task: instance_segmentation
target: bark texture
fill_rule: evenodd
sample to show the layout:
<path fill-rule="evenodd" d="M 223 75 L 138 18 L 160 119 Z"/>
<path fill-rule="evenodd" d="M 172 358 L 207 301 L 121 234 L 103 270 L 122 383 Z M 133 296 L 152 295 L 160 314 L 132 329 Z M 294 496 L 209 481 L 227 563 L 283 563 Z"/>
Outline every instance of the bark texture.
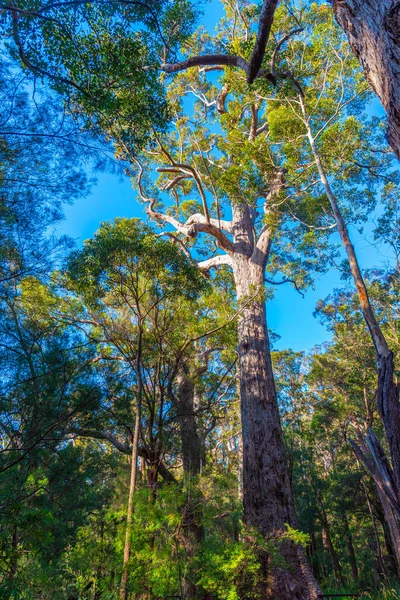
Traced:
<path fill-rule="evenodd" d="M 387 138 L 397 157 L 400 159 L 400 37 L 399 33 L 400 23 L 400 2 L 396 0 L 332 0 L 336 19 L 347 35 L 351 48 L 360 62 L 371 85 L 378 96 L 387 114 L 388 120 Z"/>
<path fill-rule="evenodd" d="M 199 434 L 196 415 L 195 396 L 195 382 L 190 372 L 188 365 L 182 363 L 177 380 L 177 392 L 174 396 L 179 418 L 180 433 L 183 462 L 184 479 L 187 494 L 186 505 L 183 509 L 184 518 L 183 523 L 184 534 L 183 541 L 186 556 L 193 558 L 200 544 L 204 538 L 204 534 L 202 506 L 202 500 L 199 496 L 192 497 L 191 492 L 192 488 L 191 481 L 200 475 L 202 463 L 202 444 Z M 181 577 L 180 587 L 182 596 L 185 599 L 204 597 L 204 591 L 196 585 L 196 574 L 190 570 Z"/>
<path fill-rule="evenodd" d="M 194 382 L 189 373 L 188 368 L 184 365 L 178 378 L 178 389 L 176 399 L 177 406 L 179 414 L 179 422 L 183 462 L 183 468 L 185 475 L 190 477 L 199 475 L 201 470 L 201 458 L 202 454 L 201 441 L 199 436 L 195 411 L 195 399 Z"/>
<path fill-rule="evenodd" d="M 279 543 L 279 538 L 285 531 L 286 524 L 296 528 L 296 522 L 286 460 L 271 361 L 266 319 L 266 313 L 264 293 L 264 271 L 269 249 L 268 243 L 263 247 L 254 248 L 252 222 L 249 209 L 235 210 L 234 231 L 235 251 L 232 262 L 238 300 L 242 307 L 238 322 L 241 412 L 243 448 L 243 488 L 244 522 L 249 528 L 258 530 L 265 538 L 277 540 L 277 547 L 287 563 L 287 568 L 274 566 L 270 556 L 261 557 L 267 578 L 262 594 L 265 598 L 287 600 L 317 598 L 319 589 L 301 547 L 288 540 Z"/>

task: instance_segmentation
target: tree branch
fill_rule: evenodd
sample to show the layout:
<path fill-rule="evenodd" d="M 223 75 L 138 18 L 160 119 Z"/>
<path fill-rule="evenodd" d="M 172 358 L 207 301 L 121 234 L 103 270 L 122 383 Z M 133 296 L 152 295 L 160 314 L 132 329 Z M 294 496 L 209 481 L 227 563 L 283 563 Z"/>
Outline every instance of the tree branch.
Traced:
<path fill-rule="evenodd" d="M 251 107 L 251 111 L 252 117 L 250 130 L 248 140 L 253 142 L 257 134 L 258 122 L 258 106 L 252 102 Z"/>
<path fill-rule="evenodd" d="M 226 236 L 218 225 L 218 220 L 214 219 L 207 221 L 205 216 L 200 214 L 193 215 L 183 224 L 173 217 L 164 213 L 154 210 L 154 206 L 157 201 L 153 198 L 148 198 L 144 193 L 142 184 L 143 168 L 139 161 L 136 158 L 135 161 L 139 168 L 138 180 L 137 181 L 139 194 L 142 200 L 149 205 L 146 211 L 153 219 L 167 223 L 173 226 L 175 230 L 189 237 L 195 238 L 199 232 L 207 233 L 216 239 L 218 247 L 228 252 L 233 252 L 234 248 L 233 244 Z M 174 167 L 165 167 L 169 170 Z M 228 226 L 229 222 L 224 222 Z"/>
<path fill-rule="evenodd" d="M 6 8 L 12 12 L 12 34 L 17 47 L 19 56 L 23 64 L 32 72 L 49 78 L 74 88 L 79 91 L 87 97 L 91 96 L 86 90 L 70 79 L 55 75 L 44 69 L 33 64 L 26 55 L 19 35 L 18 20 L 18 10 L 13 2 L 10 2 L 10 5 L 1 5 L 1 8 Z"/>
<path fill-rule="evenodd" d="M 279 0 L 264 0 L 260 15 L 259 24 L 256 41 L 253 50 L 249 63 L 247 71 L 247 80 L 249 84 L 252 84 L 260 70 L 265 53 L 266 46 L 268 42 L 275 11 Z"/>
<path fill-rule="evenodd" d="M 264 207 L 264 214 L 267 215 L 271 210 L 269 204 L 274 195 L 278 195 L 280 191 L 285 184 L 284 177 L 285 173 L 285 169 L 277 169 L 275 175 L 274 179 L 265 200 Z M 261 231 L 258 241 L 255 248 L 255 252 L 257 250 L 262 253 L 267 254 L 271 241 L 271 228 L 269 225 L 265 225 Z"/>
<path fill-rule="evenodd" d="M 298 287 L 295 281 L 291 279 L 285 279 L 281 281 L 275 281 L 265 278 L 265 282 L 270 284 L 273 285 L 281 285 L 287 283 L 291 283 L 295 288 L 298 293 L 304 298 L 304 294 Z"/>
<path fill-rule="evenodd" d="M 208 259 L 204 261 L 199 262 L 197 266 L 203 272 L 207 274 L 211 268 L 214 268 L 223 265 L 227 265 L 232 266 L 232 261 L 230 256 L 226 254 L 222 255 L 217 255 Z"/>
<path fill-rule="evenodd" d="M 196 237 L 199 232 L 207 233 L 216 239 L 218 247 L 229 253 L 234 252 L 234 244 L 230 241 L 219 227 L 209 222 L 200 221 L 199 216 L 202 217 L 202 215 L 194 215 L 189 218 L 185 224 L 187 228 L 187 235 L 190 237 Z M 213 219 L 214 223 L 218 223 L 218 220 Z"/>
<path fill-rule="evenodd" d="M 277 55 L 283 44 L 291 37 L 297 33 L 299 33 L 304 30 L 301 27 L 294 30 L 293 30 L 281 38 L 277 44 L 272 55 L 271 64 L 271 75 L 274 79 L 276 83 L 277 75 L 275 67 Z"/>
<path fill-rule="evenodd" d="M 183 61 L 171 64 L 167 64 L 165 63 L 160 66 L 161 70 L 167 73 L 174 73 L 185 70 L 192 67 L 223 66 L 235 66 L 241 68 L 247 73 L 247 68 L 248 64 L 246 60 L 236 55 L 214 54 L 209 55 L 203 55 L 191 57 Z"/>
<path fill-rule="evenodd" d="M 126 445 L 120 442 L 112 435 L 106 432 L 91 430 L 81 430 L 77 428 L 71 428 L 65 433 L 70 433 L 78 437 L 83 437 L 102 440 L 109 442 L 120 452 L 127 455 L 132 455 L 132 449 L 131 445 Z M 177 483 L 177 481 L 173 475 L 161 461 L 158 466 L 158 471 L 165 481 Z M 147 451 L 145 449 L 138 447 L 138 455 L 146 460 L 150 458 Z"/>
<path fill-rule="evenodd" d="M 228 84 L 225 83 L 223 87 L 221 89 L 217 97 L 216 103 L 218 114 L 223 114 L 227 112 L 225 105 L 226 98 L 228 94 Z"/>

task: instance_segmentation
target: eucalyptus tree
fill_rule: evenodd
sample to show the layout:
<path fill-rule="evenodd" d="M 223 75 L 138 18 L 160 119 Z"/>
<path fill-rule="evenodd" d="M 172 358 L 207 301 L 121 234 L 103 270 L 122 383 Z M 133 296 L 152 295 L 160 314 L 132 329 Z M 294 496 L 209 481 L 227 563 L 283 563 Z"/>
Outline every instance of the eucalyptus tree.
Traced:
<path fill-rule="evenodd" d="M 242 56 L 245 65 L 252 50 L 251 35 L 258 13 L 249 5 L 234 8 L 226 3 L 226 15 L 215 38 L 203 32 L 193 38 L 190 51 L 198 53 L 199 59 L 194 62 L 190 59 L 163 68 L 176 74 L 168 91 L 174 126 L 167 135 L 156 135 L 153 144 L 143 151 L 143 157 L 135 160 L 138 171 L 137 185 L 142 199 L 148 206 L 147 213 L 197 261 L 199 269 L 212 278 L 211 270 L 226 266 L 232 269 L 238 304 L 239 363 L 244 466 L 244 519 L 247 527 L 256 529 L 267 538 L 284 536 L 285 524 L 296 525 L 287 471 L 269 351 L 265 309 L 265 277 L 267 265 L 272 272 L 280 271 L 288 275 L 300 285 L 308 285 L 311 269 L 326 268 L 331 257 L 326 245 L 331 229 L 331 223 L 324 209 L 304 192 L 300 200 L 290 201 L 297 189 L 307 188 L 313 182 L 288 183 L 279 144 L 270 140 L 268 121 L 276 100 L 274 90 L 269 78 L 258 77 L 251 88 L 242 69 L 232 69 L 233 62 L 221 60 L 219 50 L 227 46 Z M 314 597 L 318 592 L 314 581 L 303 574 L 308 572 L 301 549 L 285 539 L 280 546 L 281 552 L 294 567 L 290 569 L 270 567 L 269 593 L 291 596 L 295 588 L 300 597 Z M 290 19 L 283 10 L 280 26 L 284 33 L 279 49 L 287 39 L 287 31 L 294 32 Z M 277 44 L 272 40 L 266 53 L 272 65 L 265 73 L 277 68 Z M 153 177 L 144 179 L 152 169 L 159 173 L 159 180 L 153 185 Z M 181 99 L 186 95 L 195 99 L 193 108 Z M 311 215 L 316 219 L 310 229 L 306 217 Z M 165 193 L 170 191 L 173 205 Z M 217 80 L 214 75 L 215 70 L 220 76 Z"/>

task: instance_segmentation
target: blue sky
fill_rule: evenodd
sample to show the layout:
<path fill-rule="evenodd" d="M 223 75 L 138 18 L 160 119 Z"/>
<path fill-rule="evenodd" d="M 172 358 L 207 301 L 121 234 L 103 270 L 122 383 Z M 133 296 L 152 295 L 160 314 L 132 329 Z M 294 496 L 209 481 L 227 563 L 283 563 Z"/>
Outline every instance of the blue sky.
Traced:
<path fill-rule="evenodd" d="M 317 301 L 331 293 L 334 288 L 341 285 L 339 273 L 333 270 L 315 280 L 315 289 L 306 291 L 304 299 L 290 284 L 276 286 L 274 299 L 268 303 L 267 310 L 269 327 L 281 337 L 275 345 L 277 349 L 290 348 L 294 350 L 309 350 L 313 347 L 329 340 L 329 334 L 313 315 Z M 143 206 L 137 200 L 137 195 L 129 180 L 112 174 L 99 174 L 98 181 L 90 195 L 65 209 L 65 219 L 59 227 L 59 232 L 71 236 L 79 246 L 97 230 L 100 222 L 111 220 L 117 217 L 146 217 Z M 388 262 L 390 254 L 383 248 L 378 248 L 373 244 L 371 223 L 362 235 L 352 229 L 351 234 L 363 269 Z M 217 0 L 213 0 L 206 5 L 205 24 L 210 30 L 222 14 L 221 4 Z M 377 100 L 372 103 L 368 113 L 382 115 L 382 108 Z"/>

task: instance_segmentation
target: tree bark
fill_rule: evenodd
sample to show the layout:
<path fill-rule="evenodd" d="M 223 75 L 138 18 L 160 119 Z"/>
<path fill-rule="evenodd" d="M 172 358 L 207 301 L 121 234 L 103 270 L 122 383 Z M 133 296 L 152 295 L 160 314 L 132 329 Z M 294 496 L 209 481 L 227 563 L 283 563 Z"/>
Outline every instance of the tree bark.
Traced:
<path fill-rule="evenodd" d="M 235 254 L 232 259 L 232 263 L 239 306 L 243 305 L 238 320 L 238 345 L 240 376 L 240 391 L 243 449 L 243 488 L 244 524 L 249 530 L 256 529 L 264 538 L 276 540 L 277 548 L 288 566 L 274 566 L 270 556 L 260 556 L 266 577 L 262 591 L 263 598 L 285 600 L 302 599 L 307 600 L 316 598 L 320 591 L 305 557 L 302 547 L 287 539 L 283 541 L 279 539 L 285 532 L 285 524 L 296 527 L 292 495 L 290 487 L 272 367 L 266 320 L 266 311 L 264 293 L 264 273 L 268 250 L 254 252 L 251 220 L 248 209 L 242 209 L 242 214 L 236 207 L 234 223 Z"/>
<path fill-rule="evenodd" d="M 387 525 L 389 529 L 390 535 L 392 542 L 393 549 L 395 553 L 395 563 L 397 569 L 400 562 L 400 532 L 398 520 L 395 515 L 392 507 L 385 494 L 378 488 L 377 489 L 378 493 Z"/>
<path fill-rule="evenodd" d="M 347 515 L 344 511 L 342 515 L 346 541 L 350 562 L 353 577 L 356 581 L 358 578 L 358 570 L 355 552 L 350 529 L 348 521 Z"/>
<path fill-rule="evenodd" d="M 179 421 L 184 477 L 187 493 L 186 505 L 184 509 L 184 537 L 183 542 L 188 563 L 188 567 L 181 579 L 180 586 L 183 599 L 189 599 L 199 597 L 199 589 L 195 582 L 195 576 L 192 572 L 191 563 L 204 536 L 204 528 L 202 524 L 203 519 L 201 499 L 196 497 L 192 498 L 192 484 L 200 474 L 201 470 L 202 446 L 198 430 L 195 408 L 195 384 L 186 365 L 182 365 L 178 377 L 178 388 L 176 396 L 176 400 L 179 417 Z"/>
<path fill-rule="evenodd" d="M 128 596 L 128 566 L 130 554 L 130 544 L 131 528 L 133 513 L 133 504 L 134 494 L 136 487 L 139 437 L 141 420 L 141 411 L 143 386 L 141 370 L 142 336 L 142 322 L 140 316 L 138 319 L 138 345 L 136 361 L 136 371 L 138 384 L 137 387 L 137 397 L 134 434 L 132 444 L 131 467 L 126 523 L 125 541 L 124 545 L 123 566 L 120 588 L 119 593 L 120 600 L 127 600 Z"/>
<path fill-rule="evenodd" d="M 387 114 L 388 120 L 387 138 L 396 155 L 400 160 L 400 38 L 399 34 L 400 20 L 400 3 L 396 0 L 333 0 L 333 6 L 336 19 L 347 35 L 351 48 L 363 67 L 367 78 L 380 100 Z"/>
<path fill-rule="evenodd" d="M 201 470 L 201 457 L 202 455 L 201 442 L 198 431 L 194 402 L 195 398 L 194 382 L 189 373 L 187 366 L 183 365 L 178 378 L 177 405 L 179 416 L 179 422 L 182 452 L 184 474 L 189 477 L 198 476 Z"/>
<path fill-rule="evenodd" d="M 363 481 L 362 484 L 367 503 L 368 508 L 372 523 L 373 527 L 376 544 L 377 556 L 379 568 L 379 575 L 384 576 L 387 580 L 387 575 L 386 568 L 384 563 L 382 551 L 378 532 L 376 524 L 375 516 L 374 516 L 371 503 L 367 489 Z"/>

